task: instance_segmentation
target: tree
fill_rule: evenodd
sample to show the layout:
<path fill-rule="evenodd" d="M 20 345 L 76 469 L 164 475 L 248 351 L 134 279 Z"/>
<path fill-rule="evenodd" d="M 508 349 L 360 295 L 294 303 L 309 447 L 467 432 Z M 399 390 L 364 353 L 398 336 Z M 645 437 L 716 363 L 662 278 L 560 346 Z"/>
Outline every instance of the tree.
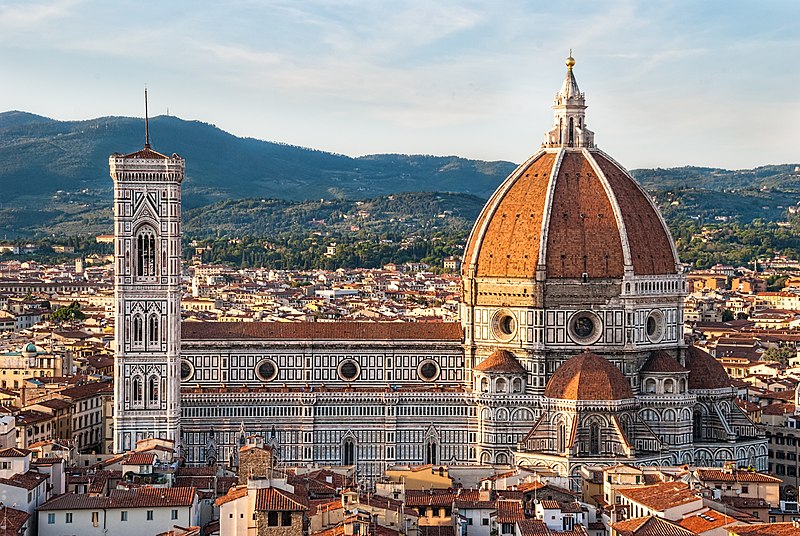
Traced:
<path fill-rule="evenodd" d="M 80 311 L 80 306 L 78 302 L 74 302 L 66 307 L 62 307 L 53 312 L 50 316 L 50 321 L 56 324 L 61 324 L 65 322 L 69 322 L 75 320 L 82 320 L 86 318 L 85 314 Z"/>
<path fill-rule="evenodd" d="M 733 312 L 728 309 L 724 309 L 722 313 L 722 322 L 726 322 L 734 320 L 734 317 Z"/>

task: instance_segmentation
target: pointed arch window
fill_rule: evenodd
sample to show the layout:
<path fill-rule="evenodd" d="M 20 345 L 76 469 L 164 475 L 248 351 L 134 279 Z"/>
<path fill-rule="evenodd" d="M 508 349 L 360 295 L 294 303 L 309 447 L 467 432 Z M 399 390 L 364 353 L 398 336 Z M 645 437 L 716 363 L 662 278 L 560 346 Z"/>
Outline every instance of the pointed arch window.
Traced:
<path fill-rule="evenodd" d="M 160 338 L 159 333 L 159 320 L 157 315 L 154 313 L 149 316 L 148 327 L 148 342 L 152 344 L 157 344 Z"/>
<path fill-rule="evenodd" d="M 133 318 L 133 342 L 140 345 L 144 340 L 144 321 L 142 315 L 136 314 Z"/>
<path fill-rule="evenodd" d="M 144 226 L 139 229 L 136 238 L 136 270 L 135 275 L 138 277 L 154 277 L 156 274 L 156 250 L 155 231 L 149 226 Z"/>
<path fill-rule="evenodd" d="M 595 455 L 600 454 L 600 425 L 597 423 L 592 423 L 590 427 L 589 442 L 589 450 L 590 454 Z"/>
<path fill-rule="evenodd" d="M 141 376 L 135 376 L 132 381 L 132 394 L 131 399 L 134 404 L 141 404 L 143 400 L 143 382 Z"/>
<path fill-rule="evenodd" d="M 574 145 L 574 118 L 570 116 L 569 121 L 569 125 L 568 142 L 570 146 Z"/>
<path fill-rule="evenodd" d="M 352 439 L 348 438 L 343 442 L 342 449 L 342 465 L 354 465 L 356 461 L 355 443 Z"/>
<path fill-rule="evenodd" d="M 558 452 L 563 452 L 566 448 L 566 426 L 563 422 L 558 424 L 557 433 L 557 443 L 556 448 Z"/>
<path fill-rule="evenodd" d="M 425 451 L 425 464 L 429 464 L 436 465 L 439 463 L 438 458 L 438 445 L 434 440 L 430 440 L 426 442 Z"/>
<path fill-rule="evenodd" d="M 699 410 L 695 410 L 693 416 L 693 439 L 696 441 L 701 441 L 703 438 L 703 423 L 702 412 Z"/>
<path fill-rule="evenodd" d="M 159 396 L 159 378 L 154 375 L 149 377 L 148 382 L 148 401 L 150 404 L 154 404 L 158 402 Z"/>

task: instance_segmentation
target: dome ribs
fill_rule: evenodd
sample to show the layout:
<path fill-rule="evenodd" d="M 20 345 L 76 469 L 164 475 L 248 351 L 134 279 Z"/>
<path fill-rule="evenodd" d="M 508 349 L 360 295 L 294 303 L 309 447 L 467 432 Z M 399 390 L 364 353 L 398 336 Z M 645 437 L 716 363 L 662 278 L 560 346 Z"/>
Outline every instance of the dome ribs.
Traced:
<path fill-rule="evenodd" d="M 648 200 L 645 194 L 630 176 L 601 153 L 592 151 L 592 155 L 605 176 L 616 196 L 626 229 L 634 273 L 640 275 L 674 274 L 676 269 L 671 240 L 658 214 Z"/>
<path fill-rule="evenodd" d="M 569 151 L 564 155 L 555 184 L 546 252 L 547 277 L 579 279 L 585 274 L 590 278 L 622 277 L 624 270 L 624 260 L 620 235 L 609 199 L 601 182 L 591 165 L 581 153 Z"/>
<path fill-rule="evenodd" d="M 486 209 L 480 216 L 478 225 L 466 248 L 465 262 L 472 258 L 475 248 L 478 247 L 476 276 L 532 278 L 534 276 L 537 264 L 544 204 L 551 171 L 556 157 L 556 153 L 545 153 L 520 172 L 519 176 L 500 200 L 493 215 Z M 487 217 L 491 218 L 480 242 L 479 229 Z"/>

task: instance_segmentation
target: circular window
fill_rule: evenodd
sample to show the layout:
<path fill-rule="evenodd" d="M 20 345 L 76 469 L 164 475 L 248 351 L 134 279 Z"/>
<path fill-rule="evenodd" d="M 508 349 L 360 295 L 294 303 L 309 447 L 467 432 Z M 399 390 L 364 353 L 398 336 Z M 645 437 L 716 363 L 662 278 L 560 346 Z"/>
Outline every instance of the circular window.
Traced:
<path fill-rule="evenodd" d="M 602 332 L 602 325 L 599 317 L 594 313 L 590 311 L 581 311 L 574 314 L 569 321 L 568 331 L 571 339 L 576 342 L 583 344 L 591 344 L 595 342 L 599 339 Z"/>
<path fill-rule="evenodd" d="M 185 359 L 181 359 L 180 366 L 180 375 L 181 381 L 188 381 L 193 377 L 194 373 L 194 368 L 191 362 Z"/>
<path fill-rule="evenodd" d="M 647 318 L 645 327 L 648 340 L 653 343 L 658 342 L 664 337 L 664 326 L 665 324 L 663 312 L 658 309 L 651 311 Z"/>
<path fill-rule="evenodd" d="M 341 379 L 345 381 L 353 381 L 357 379 L 360 373 L 360 367 L 356 361 L 351 359 L 347 359 L 341 363 L 338 367 L 338 374 Z"/>
<path fill-rule="evenodd" d="M 264 359 L 257 364 L 255 369 L 256 375 L 261 381 L 268 382 L 273 380 L 277 377 L 278 373 L 278 368 L 274 361 L 270 359 Z"/>
<path fill-rule="evenodd" d="M 439 375 L 440 371 L 440 367 L 434 360 L 428 359 L 421 362 L 417 369 L 417 373 L 420 378 L 424 381 L 429 382 L 436 380 Z"/>
<path fill-rule="evenodd" d="M 515 335 L 517 328 L 517 323 L 516 319 L 512 313 L 506 310 L 500 310 L 495 313 L 492 322 L 492 329 L 496 337 L 501 340 L 506 341 L 510 340 Z"/>

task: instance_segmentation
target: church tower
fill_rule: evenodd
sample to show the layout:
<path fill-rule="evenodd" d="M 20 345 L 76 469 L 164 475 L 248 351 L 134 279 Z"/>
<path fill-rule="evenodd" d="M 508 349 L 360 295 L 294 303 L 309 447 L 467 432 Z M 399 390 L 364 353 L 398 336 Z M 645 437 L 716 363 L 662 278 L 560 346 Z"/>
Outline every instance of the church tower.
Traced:
<path fill-rule="evenodd" d="M 146 117 L 145 145 L 142 150 L 126 155 L 115 153 L 109 157 L 110 173 L 114 183 L 115 289 L 115 331 L 114 452 L 119 453 L 134 448 L 138 439 L 157 437 L 180 442 L 180 364 L 181 183 L 184 177 L 184 160 L 176 154 L 169 157 L 150 149 L 148 121 Z"/>

